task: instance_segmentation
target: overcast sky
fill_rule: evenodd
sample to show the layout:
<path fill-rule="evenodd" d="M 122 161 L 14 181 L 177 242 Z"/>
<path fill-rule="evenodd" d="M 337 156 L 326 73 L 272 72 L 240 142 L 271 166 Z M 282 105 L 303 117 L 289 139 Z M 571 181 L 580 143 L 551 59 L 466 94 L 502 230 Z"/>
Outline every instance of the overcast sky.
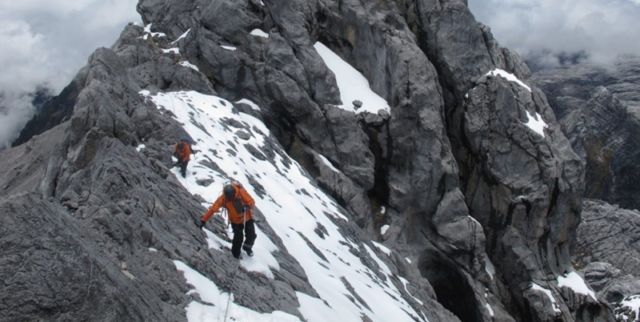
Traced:
<path fill-rule="evenodd" d="M 13 138 L 32 114 L 30 100 L 25 94 L 33 91 L 36 86 L 45 85 L 57 92 L 63 88 L 86 62 L 89 55 L 96 47 L 112 45 L 127 22 L 141 20 L 135 9 L 137 0 L 0 0 L 0 68 L 0 148 Z M 478 20 L 490 26 L 501 45 L 517 50 L 523 56 L 546 49 L 553 53 L 587 51 L 594 62 L 609 62 L 622 53 L 640 54 L 640 0 L 468 0 L 471 9 Z"/>
<path fill-rule="evenodd" d="M 589 56 L 590 61 L 598 63 L 609 63 L 622 53 L 640 54 L 640 0 L 469 0 L 469 6 L 478 20 L 490 26 L 494 35 L 501 45 L 514 49 L 524 56 L 541 52 L 544 49 L 557 53 L 562 52 L 573 53 L 585 50 Z M 553 63 L 553 59 L 548 59 L 547 63 Z"/>
<path fill-rule="evenodd" d="M 33 91 L 37 86 L 44 85 L 51 88 L 56 93 L 69 83 L 78 70 L 85 64 L 89 55 L 98 47 L 112 45 L 128 22 L 141 20 L 135 9 L 137 0 L 0 0 L 0 43 L 2 47 L 0 51 L 0 150 L 8 141 L 13 139 L 32 114 L 30 99 L 26 94 Z"/>

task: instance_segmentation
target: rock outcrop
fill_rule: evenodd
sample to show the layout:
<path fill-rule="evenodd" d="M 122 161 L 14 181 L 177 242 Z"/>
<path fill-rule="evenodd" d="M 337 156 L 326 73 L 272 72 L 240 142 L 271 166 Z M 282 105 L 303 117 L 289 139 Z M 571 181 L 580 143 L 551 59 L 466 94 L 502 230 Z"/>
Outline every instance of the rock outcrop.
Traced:
<path fill-rule="evenodd" d="M 603 200 L 630 209 L 640 209 L 640 191 L 636 183 L 639 179 L 640 169 L 636 161 L 640 156 L 640 118 L 637 112 L 640 105 L 640 82 L 637 78 L 638 59 L 626 59 L 620 61 L 614 69 L 589 65 L 577 65 L 559 69 L 544 70 L 536 73 L 533 80 L 547 95 L 563 129 L 574 149 L 586 163 L 585 186 L 585 197 Z"/>
<path fill-rule="evenodd" d="M 358 256 L 372 283 L 399 290 L 392 296 L 412 319 L 436 321 L 612 321 L 610 309 L 590 297 L 558 284 L 557 277 L 573 271 L 570 258 L 581 210 L 583 164 L 565 137 L 542 91 L 528 85 L 529 69 L 515 54 L 498 46 L 487 27 L 476 22 L 464 1 L 401 0 L 377 2 L 317 0 L 268 1 L 140 0 L 138 7 L 146 27 L 128 25 L 112 49 L 97 49 L 65 95 L 60 96 L 54 123 L 32 131 L 47 130 L 23 144 L 1 152 L 0 180 L 3 233 L 0 242 L 10 255 L 0 272 L 11 292 L 3 292 L 0 311 L 11 311 L 10 319 L 184 320 L 183 310 L 193 298 L 172 260 L 187 263 L 224 290 L 237 294 L 236 302 L 255 312 L 283 312 L 293 319 L 321 320 L 321 316 L 307 316 L 301 307 L 323 299 L 295 254 L 288 251 L 281 231 L 266 219 L 258 224 L 278 249 L 275 256 L 280 267 L 273 280 L 242 269 L 238 284 L 227 273 L 236 269 L 233 259 L 216 257 L 206 246 L 208 239 L 193 223 L 203 211 L 203 197 L 190 193 L 172 173 L 168 147 L 179 138 L 189 137 L 189 125 L 207 133 L 199 114 L 205 111 L 187 98 L 177 97 L 193 110 L 188 122 L 179 124 L 171 111 L 177 102 L 169 98 L 165 106 L 149 98 L 172 92 L 191 91 L 227 99 L 221 103 L 263 122 L 270 134 L 229 117 L 222 126 L 234 129 L 235 136 L 211 138 L 227 143 L 231 156 L 238 152 L 237 143 L 258 135 L 266 137 L 259 146 L 243 145 L 253 158 L 300 169 L 337 202 L 336 208 L 352 220 L 331 220 L 343 237 L 339 243 Z M 341 102 L 337 77 L 316 50 L 319 41 L 364 75 L 373 91 L 389 103 L 388 111 L 356 113 L 342 107 L 354 102 Z M 345 276 L 341 280 L 350 304 L 363 312 L 375 311 L 364 291 L 359 293 Z M 303 232 L 296 232 L 326 267 L 332 250 L 318 248 Z M 57 294 L 49 284 L 36 283 L 38 276 L 58 280 L 62 274 L 69 290 Z M 383 262 L 368 248 L 373 238 L 394 251 Z M 225 173 L 212 157 L 198 163 L 222 177 L 241 176 L 245 173 Z M 262 199 L 270 196 L 256 176 L 246 179 Z M 28 271 L 20 267 L 29 251 L 35 253 Z M 197 185 L 210 186 L 217 177 L 200 178 Z M 328 233 L 320 224 L 312 229 L 320 239 Z M 310 196 L 316 192 L 300 191 L 291 181 L 294 194 Z M 50 259 L 59 248 L 71 251 Z M 50 265 L 57 267 L 47 275 L 40 273 Z M 221 306 L 201 298 L 200 305 Z M 311 217 L 325 216 L 306 209 Z M 371 320 L 364 312 L 360 319 Z"/>
<path fill-rule="evenodd" d="M 640 246 L 638 242 L 640 235 L 640 212 L 624 209 L 596 200 L 586 200 L 583 209 L 583 221 L 578 230 L 578 237 L 576 245 L 576 256 L 581 266 L 586 266 L 592 262 L 606 262 L 611 264 L 623 274 L 633 274 L 637 275 L 640 270 Z"/>
<path fill-rule="evenodd" d="M 600 298 L 611 304 L 615 309 L 617 319 L 621 321 L 635 321 L 640 318 L 637 312 L 638 306 L 634 307 L 627 302 L 636 302 L 640 295 L 640 251 L 640 212 L 624 209 L 596 200 L 585 200 L 583 210 L 583 220 L 578 229 L 575 257 L 577 265 L 581 266 L 586 280 Z"/>

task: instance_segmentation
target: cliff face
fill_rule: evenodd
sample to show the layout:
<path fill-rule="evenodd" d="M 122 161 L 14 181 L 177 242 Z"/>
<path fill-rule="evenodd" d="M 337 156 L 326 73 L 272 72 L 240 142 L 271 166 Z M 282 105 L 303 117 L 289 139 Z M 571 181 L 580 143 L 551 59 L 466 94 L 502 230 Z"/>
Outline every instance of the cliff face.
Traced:
<path fill-rule="evenodd" d="M 205 283 L 234 294 L 234 311 L 265 313 L 293 320 L 324 321 L 337 314 L 348 320 L 397 320 L 464 321 L 597 321 L 613 319 L 608 309 L 591 297 L 561 285 L 562 275 L 572 273 L 571 253 L 580 216 L 584 165 L 565 137 L 543 93 L 528 82 L 529 70 L 515 54 L 498 46 L 487 28 L 475 22 L 464 1 L 223 1 L 141 0 L 138 7 L 146 27 L 128 25 L 112 49 L 98 49 L 59 101 L 64 112 L 57 125 L 21 145 L 0 152 L 2 235 L 5 289 L 0 308 L 9 319 L 195 320 L 226 305 L 203 290 Z M 254 259 L 259 264 L 272 263 L 263 271 L 241 264 L 217 249 L 225 230 L 218 226 L 206 234 L 196 229 L 194 222 L 230 176 L 241 181 L 256 198 L 264 244 L 272 243 L 269 259 Z M 201 152 L 195 155 L 188 179 L 177 179 L 170 168 L 170 144 L 189 136 Z"/>
<path fill-rule="evenodd" d="M 586 186 L 585 196 L 618 204 L 627 209 L 640 209 L 640 199 L 636 197 L 640 192 L 636 184 L 640 170 L 636 161 L 640 152 L 640 119 L 637 112 L 640 105 L 640 82 L 637 78 L 638 59 L 621 59 L 614 67 L 607 68 L 589 65 L 578 65 L 538 72 L 533 79 L 546 93 L 574 149 L 586 162 Z"/>
<path fill-rule="evenodd" d="M 600 297 L 615 307 L 617 320 L 637 320 L 639 315 L 637 301 L 640 282 L 637 276 L 640 233 L 637 228 L 640 215 L 634 210 L 639 208 L 637 180 L 640 172 L 637 163 L 639 147 L 640 122 L 638 116 L 640 85 L 638 78 L 638 58 L 624 57 L 612 66 L 601 66 L 582 64 L 536 72 L 532 79 L 546 94 L 574 150 L 585 163 L 585 196 L 593 199 L 586 199 L 583 204 L 582 221 L 579 227 L 574 260 L 581 267 L 586 279 Z"/>

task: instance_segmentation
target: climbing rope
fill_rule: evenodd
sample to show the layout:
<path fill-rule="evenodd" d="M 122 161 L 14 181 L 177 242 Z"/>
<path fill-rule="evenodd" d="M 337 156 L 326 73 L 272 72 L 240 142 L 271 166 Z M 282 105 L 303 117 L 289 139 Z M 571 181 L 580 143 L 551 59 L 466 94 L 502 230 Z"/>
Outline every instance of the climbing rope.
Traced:
<path fill-rule="evenodd" d="M 233 289 L 234 279 L 235 281 L 235 276 L 240 264 L 238 262 L 238 266 L 237 268 L 234 272 L 232 277 L 231 288 L 228 299 L 225 311 L 224 320 L 222 321 L 226 322 L 227 320 L 229 310 L 230 306 L 231 298 L 232 300 L 233 295 L 231 291 Z"/>
<path fill-rule="evenodd" d="M 236 268 L 232 276 L 232 281 L 230 287 L 229 295 L 228 300 L 226 306 L 224 318 L 224 320 L 222 321 L 226 322 L 227 320 L 231 300 L 233 297 L 232 291 L 236 275 L 240 267 L 240 262 L 239 260 Z"/>

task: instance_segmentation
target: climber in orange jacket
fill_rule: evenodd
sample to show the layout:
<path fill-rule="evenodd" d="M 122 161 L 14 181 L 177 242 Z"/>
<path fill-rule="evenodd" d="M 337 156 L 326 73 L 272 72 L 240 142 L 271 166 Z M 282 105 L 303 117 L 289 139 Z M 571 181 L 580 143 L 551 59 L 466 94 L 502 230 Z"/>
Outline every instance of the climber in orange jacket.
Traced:
<path fill-rule="evenodd" d="M 199 228 L 202 228 L 209 219 L 222 207 L 227 208 L 228 217 L 234 233 L 231 252 L 235 258 L 240 258 L 241 248 L 251 257 L 253 254 L 252 248 L 256 238 L 252 209 L 255 205 L 255 201 L 242 186 L 238 182 L 233 182 L 223 186 L 223 192 L 209 208 L 207 212 L 200 218 Z M 243 245 L 243 231 L 246 236 Z"/>
<path fill-rule="evenodd" d="M 176 164 L 180 167 L 181 175 L 186 178 L 186 169 L 189 162 L 192 151 L 189 141 L 183 138 L 180 142 L 175 145 L 173 154 L 178 160 Z"/>

